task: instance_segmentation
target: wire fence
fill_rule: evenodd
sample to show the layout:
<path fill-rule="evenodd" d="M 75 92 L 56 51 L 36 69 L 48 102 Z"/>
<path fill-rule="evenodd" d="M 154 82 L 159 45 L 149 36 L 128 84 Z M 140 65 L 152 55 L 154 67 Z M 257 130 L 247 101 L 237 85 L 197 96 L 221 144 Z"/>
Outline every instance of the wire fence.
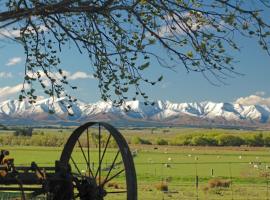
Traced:
<path fill-rule="evenodd" d="M 168 160 L 168 162 L 155 162 L 148 160 L 145 162 L 135 162 L 138 182 L 138 188 L 139 200 L 221 200 L 270 200 L 270 162 L 259 161 L 249 162 L 244 161 L 230 162 L 223 161 L 211 162 L 202 161 L 188 162 L 175 162 Z M 53 166 L 54 162 L 45 162 L 43 163 L 37 163 L 41 166 Z M 11 199 L 6 197 L 2 198 L 0 195 L 0 199 Z M 27 163 L 20 163 L 20 165 L 27 165 Z"/>
<path fill-rule="evenodd" d="M 139 199 L 154 200 L 163 200 L 167 199 L 174 200 L 184 199 L 191 200 L 191 199 L 198 200 L 228 200 L 269 200 L 270 198 L 269 190 L 270 180 L 270 162 L 244 162 L 246 161 L 230 162 L 221 161 L 217 162 L 149 162 L 137 162 L 136 165 L 138 179 Z"/>

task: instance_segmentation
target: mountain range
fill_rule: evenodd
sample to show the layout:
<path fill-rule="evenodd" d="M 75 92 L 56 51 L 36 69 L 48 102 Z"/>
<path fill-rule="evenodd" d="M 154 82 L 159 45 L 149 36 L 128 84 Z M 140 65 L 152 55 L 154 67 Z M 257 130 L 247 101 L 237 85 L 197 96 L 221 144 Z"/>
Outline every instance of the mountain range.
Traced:
<path fill-rule="evenodd" d="M 146 105 L 142 102 L 138 101 L 130 101 L 126 102 L 126 106 L 114 107 L 108 102 L 85 103 L 81 101 L 73 102 L 70 111 L 73 114 L 68 116 L 67 109 L 63 104 L 65 98 L 54 99 L 48 98 L 36 102 L 34 106 L 25 101 L 11 100 L 0 102 L 0 123 L 7 124 L 39 125 L 58 124 L 71 125 L 80 124 L 87 121 L 108 121 L 112 123 L 127 126 L 184 126 L 239 127 L 251 127 L 270 128 L 270 106 L 264 105 L 243 105 L 235 103 L 217 103 L 208 101 L 197 103 L 174 103 L 167 101 L 156 101 L 154 105 Z M 130 107 L 129 111 L 125 111 L 128 105 Z M 55 114 L 49 114 L 53 112 Z"/>

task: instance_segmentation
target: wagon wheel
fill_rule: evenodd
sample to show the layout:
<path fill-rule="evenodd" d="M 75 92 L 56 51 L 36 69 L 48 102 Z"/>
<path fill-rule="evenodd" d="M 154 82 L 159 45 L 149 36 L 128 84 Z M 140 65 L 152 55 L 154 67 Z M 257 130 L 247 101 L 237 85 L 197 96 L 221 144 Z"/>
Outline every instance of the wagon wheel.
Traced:
<path fill-rule="evenodd" d="M 60 160 L 61 165 L 69 169 L 71 176 L 72 183 L 70 187 L 72 191 L 72 199 L 91 200 L 107 200 L 111 199 L 120 200 L 137 200 L 137 187 L 136 174 L 132 156 L 125 140 L 118 130 L 106 123 L 98 122 L 90 122 L 81 126 L 74 131 L 68 140 L 61 155 Z"/>

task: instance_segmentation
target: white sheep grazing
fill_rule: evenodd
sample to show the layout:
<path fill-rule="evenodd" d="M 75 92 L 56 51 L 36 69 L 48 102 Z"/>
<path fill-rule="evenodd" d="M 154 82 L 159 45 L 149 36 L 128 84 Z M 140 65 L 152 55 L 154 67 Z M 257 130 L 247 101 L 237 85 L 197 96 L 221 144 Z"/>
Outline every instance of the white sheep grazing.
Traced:
<path fill-rule="evenodd" d="M 256 169 L 258 169 L 258 165 L 256 163 L 253 167 Z"/>

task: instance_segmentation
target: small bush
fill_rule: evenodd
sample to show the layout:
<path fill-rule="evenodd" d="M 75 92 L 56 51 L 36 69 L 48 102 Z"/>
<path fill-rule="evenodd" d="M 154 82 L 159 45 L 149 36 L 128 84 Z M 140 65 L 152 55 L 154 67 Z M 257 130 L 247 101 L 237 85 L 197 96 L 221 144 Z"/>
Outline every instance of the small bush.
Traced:
<path fill-rule="evenodd" d="M 133 144 L 142 144 L 151 145 L 152 144 L 149 140 L 143 139 L 139 137 L 135 137 L 133 140 Z"/>
<path fill-rule="evenodd" d="M 180 134 L 182 135 L 177 135 L 173 138 L 169 140 L 169 145 L 180 146 L 184 146 L 182 145 L 188 146 L 192 145 L 192 140 L 193 136 L 189 134 Z"/>
<path fill-rule="evenodd" d="M 156 141 L 157 145 L 168 145 L 168 141 L 164 139 L 161 138 L 157 139 L 157 143 Z"/>
<path fill-rule="evenodd" d="M 161 191 L 165 192 L 163 191 L 168 191 L 168 184 L 166 182 L 162 182 L 158 184 L 154 187 L 158 190 Z"/>
<path fill-rule="evenodd" d="M 222 179 L 212 179 L 208 181 L 208 184 L 209 188 L 216 188 L 221 187 L 226 188 L 230 187 L 231 183 L 231 182 L 230 180 Z"/>
<path fill-rule="evenodd" d="M 270 147 L 270 137 L 268 136 L 264 138 L 264 145 L 268 147 Z"/>
<path fill-rule="evenodd" d="M 265 140 L 264 142 L 263 135 L 261 134 L 257 134 L 255 135 L 254 135 L 246 139 L 246 144 L 249 146 L 257 147 L 264 146 Z"/>
<path fill-rule="evenodd" d="M 217 146 L 218 143 L 216 139 L 214 138 L 207 137 L 203 136 L 195 136 L 192 140 L 192 144 L 196 146 Z"/>
<path fill-rule="evenodd" d="M 33 128 L 19 128 L 21 129 L 16 129 L 15 133 L 14 131 L 14 136 L 27 136 L 31 137 L 33 134 Z"/>
<path fill-rule="evenodd" d="M 217 137 L 218 143 L 221 146 L 240 146 L 244 144 L 245 142 L 241 137 L 233 135 L 223 134 L 225 135 L 221 135 Z"/>

